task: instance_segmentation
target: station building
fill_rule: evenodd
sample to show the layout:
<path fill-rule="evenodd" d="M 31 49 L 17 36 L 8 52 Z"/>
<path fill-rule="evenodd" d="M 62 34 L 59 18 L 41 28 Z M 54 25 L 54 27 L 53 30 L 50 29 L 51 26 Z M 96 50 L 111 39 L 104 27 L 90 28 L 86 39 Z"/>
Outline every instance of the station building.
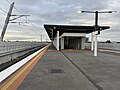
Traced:
<path fill-rule="evenodd" d="M 78 50 L 85 49 L 85 44 L 86 34 L 89 34 L 95 32 L 95 27 L 93 26 L 82 26 L 66 25 L 49 25 L 45 24 L 44 27 L 45 28 L 48 35 L 53 42 L 53 44 L 56 48 L 57 50 L 66 49 L 76 49 Z M 99 26 L 98 30 L 103 30 L 111 28 L 108 26 Z M 92 39 L 94 37 L 93 33 L 92 35 Z M 93 40 L 92 41 L 93 43 Z"/>

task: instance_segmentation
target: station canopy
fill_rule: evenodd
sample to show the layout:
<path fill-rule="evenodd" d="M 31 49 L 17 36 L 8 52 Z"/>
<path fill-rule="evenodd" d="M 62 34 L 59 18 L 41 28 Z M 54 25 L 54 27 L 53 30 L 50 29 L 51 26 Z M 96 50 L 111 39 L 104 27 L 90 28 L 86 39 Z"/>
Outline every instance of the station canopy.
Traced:
<path fill-rule="evenodd" d="M 68 25 L 52 25 L 44 24 L 44 28 L 45 28 L 48 34 L 48 35 L 52 41 L 56 36 L 58 30 L 60 34 L 61 35 L 64 33 L 84 33 L 88 34 L 94 32 L 95 30 L 95 26 L 82 26 Z M 107 26 L 100 26 L 99 25 L 98 30 L 103 30 L 108 29 L 111 27 Z"/>

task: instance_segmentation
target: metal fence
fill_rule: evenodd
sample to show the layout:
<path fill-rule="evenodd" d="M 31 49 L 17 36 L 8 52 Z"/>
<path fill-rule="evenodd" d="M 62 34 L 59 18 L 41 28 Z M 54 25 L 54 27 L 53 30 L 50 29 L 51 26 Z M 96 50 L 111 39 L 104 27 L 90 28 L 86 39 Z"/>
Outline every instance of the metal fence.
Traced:
<path fill-rule="evenodd" d="M 0 53 L 13 52 L 11 51 L 23 50 L 33 48 L 41 45 L 44 43 L 36 42 L 0 42 Z"/>
<path fill-rule="evenodd" d="M 116 50 L 120 50 L 120 43 L 98 43 L 98 49 L 107 49 Z M 86 48 L 86 49 L 90 49 L 91 47 L 91 43 L 87 43 L 85 44 Z"/>

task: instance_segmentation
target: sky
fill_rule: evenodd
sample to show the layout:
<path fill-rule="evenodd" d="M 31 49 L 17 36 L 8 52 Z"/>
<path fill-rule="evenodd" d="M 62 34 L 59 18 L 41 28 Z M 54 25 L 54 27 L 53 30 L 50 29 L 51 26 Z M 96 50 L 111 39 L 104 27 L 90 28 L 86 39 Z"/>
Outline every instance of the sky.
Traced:
<path fill-rule="evenodd" d="M 23 17 L 18 19 L 13 22 L 24 22 L 20 24 L 18 23 L 9 23 L 8 27 L 5 34 L 4 40 L 6 40 L 13 41 L 11 40 L 20 41 L 40 41 L 42 36 L 43 41 L 48 40 L 49 40 L 49 38 L 43 26 L 45 24 L 56 24 L 75 25 L 89 25 L 93 26 L 94 24 L 94 14 L 88 13 L 78 13 L 78 11 L 84 11 L 82 10 L 89 11 L 97 11 L 95 10 L 102 11 L 118 11 L 115 13 L 109 13 L 99 14 L 99 25 L 104 26 L 110 26 L 110 29 L 102 31 L 100 35 L 98 37 L 98 41 L 108 41 L 106 40 L 116 41 L 120 42 L 120 29 L 119 31 L 120 25 L 120 4 L 119 0 L 0 0 L 0 33 L 1 33 L 4 23 L 7 13 L 9 9 L 10 4 L 8 2 L 13 3 L 11 2 L 15 2 L 15 7 L 13 10 L 12 14 L 15 15 L 21 15 L 21 13 L 27 15 L 31 15 L 26 18 L 28 18 L 30 22 L 29 23 L 25 17 Z M 86 36 L 90 38 L 90 34 L 89 34 Z M 18 10 L 21 12 L 20 14 L 18 11 Z M 11 19 L 13 18 L 15 17 L 11 17 Z M 17 10 L 15 9 L 16 7 L 17 9 Z"/>

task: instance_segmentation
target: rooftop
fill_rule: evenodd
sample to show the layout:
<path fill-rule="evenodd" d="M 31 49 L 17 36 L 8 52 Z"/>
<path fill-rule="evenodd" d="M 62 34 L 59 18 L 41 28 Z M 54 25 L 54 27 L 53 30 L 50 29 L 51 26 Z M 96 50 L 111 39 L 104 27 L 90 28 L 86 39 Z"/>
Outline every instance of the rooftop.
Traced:
<path fill-rule="evenodd" d="M 68 25 L 49 25 L 45 24 L 44 27 L 45 28 L 47 32 L 49 37 L 51 38 L 49 39 L 54 39 L 56 35 L 57 31 L 60 31 L 60 35 L 61 35 L 66 32 L 67 33 L 86 33 L 87 34 L 95 31 L 95 26 L 82 26 Z M 109 26 L 99 26 L 98 30 L 103 30 L 108 29 L 111 27 Z"/>

